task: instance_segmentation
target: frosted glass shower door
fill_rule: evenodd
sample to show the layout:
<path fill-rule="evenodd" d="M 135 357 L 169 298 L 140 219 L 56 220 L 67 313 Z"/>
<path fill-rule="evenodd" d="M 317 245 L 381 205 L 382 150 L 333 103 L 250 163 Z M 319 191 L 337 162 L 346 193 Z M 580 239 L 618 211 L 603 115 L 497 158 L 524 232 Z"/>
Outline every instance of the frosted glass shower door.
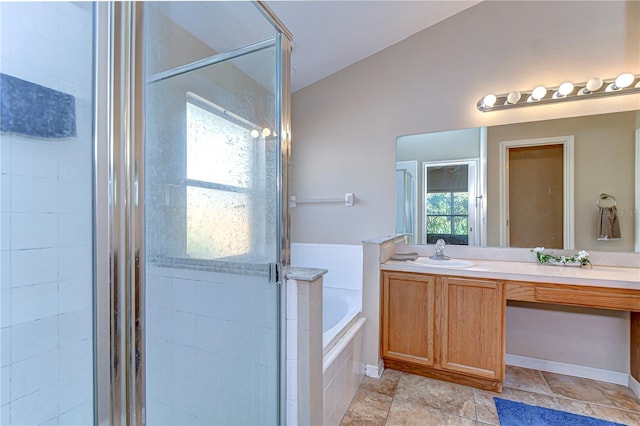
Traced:
<path fill-rule="evenodd" d="M 278 264 L 280 253 L 278 192 L 280 147 L 278 138 L 276 106 L 276 38 L 272 37 L 217 61 L 214 54 L 212 62 L 175 75 L 149 75 L 145 90 L 145 262 L 145 330 L 146 406 L 147 424 L 254 425 L 278 425 L 280 397 L 279 285 L 270 280 L 270 264 Z"/>

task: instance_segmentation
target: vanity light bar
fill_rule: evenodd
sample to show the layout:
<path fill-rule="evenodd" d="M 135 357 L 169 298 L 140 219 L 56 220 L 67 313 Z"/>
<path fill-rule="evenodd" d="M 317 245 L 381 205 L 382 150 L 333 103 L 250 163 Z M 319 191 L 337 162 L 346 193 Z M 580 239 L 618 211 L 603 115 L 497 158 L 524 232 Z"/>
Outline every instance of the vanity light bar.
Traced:
<path fill-rule="evenodd" d="M 548 87 L 540 86 L 528 91 L 514 91 L 499 95 L 489 94 L 479 100 L 476 107 L 481 111 L 486 112 L 507 109 L 516 107 L 536 105 L 575 100 L 640 93 L 640 74 L 623 73 L 614 79 L 603 80 L 595 77 L 586 82 L 574 84 L 570 82 L 566 82 L 556 87 Z"/>

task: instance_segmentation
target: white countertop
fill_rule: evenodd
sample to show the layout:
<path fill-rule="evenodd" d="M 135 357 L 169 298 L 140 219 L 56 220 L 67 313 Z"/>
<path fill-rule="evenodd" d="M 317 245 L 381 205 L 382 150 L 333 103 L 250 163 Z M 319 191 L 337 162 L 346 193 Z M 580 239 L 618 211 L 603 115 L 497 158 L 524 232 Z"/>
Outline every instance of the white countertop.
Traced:
<path fill-rule="evenodd" d="M 568 284 L 640 290 L 640 268 L 629 268 L 602 266 L 580 267 L 560 266 L 530 262 L 494 261 L 467 259 L 476 264 L 472 267 L 458 268 L 431 266 L 421 266 L 400 261 L 390 260 L 380 265 L 382 270 L 425 273 L 466 277 L 473 277 L 562 284 Z"/>

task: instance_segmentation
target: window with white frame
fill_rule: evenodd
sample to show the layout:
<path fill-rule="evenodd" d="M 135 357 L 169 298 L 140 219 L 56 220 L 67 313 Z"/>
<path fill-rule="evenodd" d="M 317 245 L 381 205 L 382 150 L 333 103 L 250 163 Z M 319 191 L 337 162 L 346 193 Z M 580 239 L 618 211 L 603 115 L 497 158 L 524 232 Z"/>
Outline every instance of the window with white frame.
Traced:
<path fill-rule="evenodd" d="M 251 129 L 226 117 L 204 103 L 188 96 L 186 104 L 186 217 L 187 239 L 186 250 L 189 257 L 199 259 L 213 259 L 230 258 L 249 254 L 251 250 L 251 204 L 252 174 L 254 159 L 254 139 L 251 135 Z"/>
<path fill-rule="evenodd" d="M 436 163 L 424 163 L 424 239 L 429 244 L 433 244 L 439 239 L 443 239 L 447 244 L 462 245 L 468 245 L 470 241 L 470 236 L 475 228 L 476 215 L 475 202 L 475 161 L 462 161 L 460 162 Z"/>

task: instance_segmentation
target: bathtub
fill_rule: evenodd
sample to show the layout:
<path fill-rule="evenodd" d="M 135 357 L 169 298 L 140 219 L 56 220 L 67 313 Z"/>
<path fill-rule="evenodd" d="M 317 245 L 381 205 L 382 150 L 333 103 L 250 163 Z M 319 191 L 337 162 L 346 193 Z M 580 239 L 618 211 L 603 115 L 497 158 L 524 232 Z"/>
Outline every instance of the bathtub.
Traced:
<path fill-rule="evenodd" d="M 360 291 L 323 287 L 323 425 L 334 425 L 339 424 L 359 386 L 364 376 L 364 361 L 362 348 L 363 328 L 366 321 L 361 312 L 362 296 Z"/>
<path fill-rule="evenodd" d="M 362 302 L 361 298 L 363 294 L 359 291 L 326 287 L 323 290 L 323 309 L 322 313 L 323 317 L 323 348 L 325 354 L 338 341 L 341 336 L 361 313 Z"/>

